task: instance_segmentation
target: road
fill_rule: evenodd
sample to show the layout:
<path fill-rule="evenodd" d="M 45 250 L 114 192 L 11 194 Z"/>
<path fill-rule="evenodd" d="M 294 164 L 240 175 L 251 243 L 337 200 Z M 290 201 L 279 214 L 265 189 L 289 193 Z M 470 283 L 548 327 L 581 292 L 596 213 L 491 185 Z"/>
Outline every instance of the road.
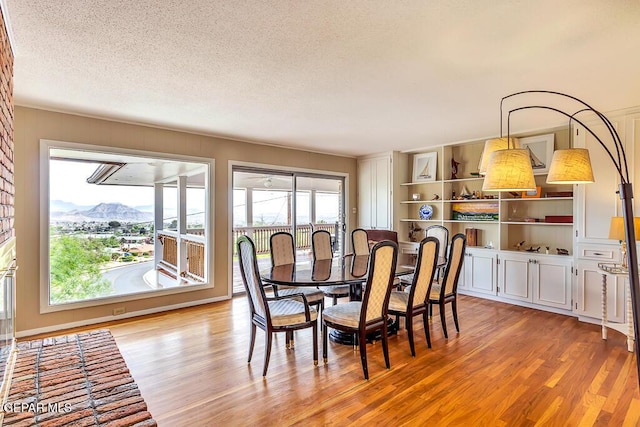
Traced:
<path fill-rule="evenodd" d="M 153 269 L 153 261 L 140 262 L 142 263 L 130 264 L 108 270 L 102 276 L 111 282 L 113 290 L 112 295 L 118 295 L 134 293 L 151 290 L 152 288 L 144 282 L 143 277 L 144 273 Z"/>

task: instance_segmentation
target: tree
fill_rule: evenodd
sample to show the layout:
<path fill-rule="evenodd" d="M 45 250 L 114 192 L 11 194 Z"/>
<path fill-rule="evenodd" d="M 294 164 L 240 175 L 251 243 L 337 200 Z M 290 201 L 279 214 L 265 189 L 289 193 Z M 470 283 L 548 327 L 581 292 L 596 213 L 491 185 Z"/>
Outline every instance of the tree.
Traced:
<path fill-rule="evenodd" d="M 98 239 L 91 240 L 68 236 L 61 236 L 50 241 L 50 299 L 52 303 L 61 303 L 82 300 L 108 294 L 111 290 L 111 285 L 108 280 L 101 277 L 100 266 L 109 260 L 109 256 L 104 254 L 104 246 Z"/>
<path fill-rule="evenodd" d="M 111 229 L 115 231 L 116 229 L 121 227 L 121 223 L 117 221 L 109 221 L 108 224 Z"/>

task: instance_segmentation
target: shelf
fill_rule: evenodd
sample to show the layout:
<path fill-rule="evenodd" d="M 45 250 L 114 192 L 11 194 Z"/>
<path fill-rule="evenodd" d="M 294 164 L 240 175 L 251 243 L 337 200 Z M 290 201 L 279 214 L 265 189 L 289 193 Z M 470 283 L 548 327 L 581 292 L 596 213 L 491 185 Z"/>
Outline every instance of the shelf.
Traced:
<path fill-rule="evenodd" d="M 573 226 L 573 222 L 569 223 L 557 223 L 541 222 L 537 222 L 515 221 L 503 221 L 502 224 L 513 225 L 532 225 L 537 226 L 535 225 L 541 226 L 539 225 L 550 226 Z"/>
<path fill-rule="evenodd" d="M 544 198 L 504 198 L 499 200 L 504 202 L 521 201 L 528 202 L 545 201 L 551 201 L 558 200 L 556 201 L 567 200 L 573 200 L 573 197 L 548 197 Z"/>
<path fill-rule="evenodd" d="M 489 224 L 500 224 L 500 222 L 495 220 L 490 220 L 492 221 L 486 220 L 443 220 L 443 222 L 450 223 L 468 223 Z"/>
<path fill-rule="evenodd" d="M 416 182 L 412 182 L 400 183 L 400 186 L 412 186 L 416 185 L 433 184 L 439 184 L 443 182 L 438 180 L 437 180 L 435 181 Z"/>
<path fill-rule="evenodd" d="M 446 180 L 442 180 L 442 182 L 446 183 L 465 182 L 481 181 L 484 180 L 484 177 L 470 177 L 468 178 L 462 178 L 456 179 L 450 180 L 452 179 Z"/>
<path fill-rule="evenodd" d="M 459 203 L 457 202 L 465 203 L 469 202 L 474 203 L 496 202 L 498 202 L 501 200 L 497 198 L 493 198 L 495 199 L 459 199 L 461 200 L 454 199 L 442 200 L 443 202 L 448 203 Z"/>
<path fill-rule="evenodd" d="M 444 201 L 439 199 L 437 200 L 419 200 L 417 201 L 411 200 L 402 201 L 399 203 L 404 204 L 423 204 L 440 202 Z"/>
<path fill-rule="evenodd" d="M 400 222 L 430 222 L 439 223 L 443 221 L 439 219 L 431 219 L 427 220 L 421 219 L 411 219 L 404 218 L 400 219 Z"/>

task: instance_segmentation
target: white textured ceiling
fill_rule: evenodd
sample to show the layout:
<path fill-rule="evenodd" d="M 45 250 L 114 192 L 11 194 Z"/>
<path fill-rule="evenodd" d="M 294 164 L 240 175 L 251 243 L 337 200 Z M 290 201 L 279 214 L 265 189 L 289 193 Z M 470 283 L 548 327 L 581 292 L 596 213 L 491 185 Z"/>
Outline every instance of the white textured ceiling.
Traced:
<path fill-rule="evenodd" d="M 500 97 L 515 91 L 530 89 L 559 90 L 580 97 L 603 112 L 640 105 L 640 0 L 606 0 L 487 0 L 378 0 L 215 1 L 211 0 L 4 0 L 15 51 L 15 104 L 122 120 L 239 139 L 349 155 L 360 155 L 394 149 L 404 150 L 498 135 Z M 512 118 L 512 128 L 524 130 L 559 124 L 559 118 L 527 111 Z"/>

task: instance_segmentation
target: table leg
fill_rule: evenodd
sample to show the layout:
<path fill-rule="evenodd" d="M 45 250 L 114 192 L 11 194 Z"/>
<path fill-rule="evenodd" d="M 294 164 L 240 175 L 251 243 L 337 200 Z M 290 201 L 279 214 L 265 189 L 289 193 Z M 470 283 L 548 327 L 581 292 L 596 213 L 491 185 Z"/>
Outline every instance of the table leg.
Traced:
<path fill-rule="evenodd" d="M 601 320 L 602 330 L 602 339 L 607 341 L 607 326 L 606 328 L 607 322 L 607 275 L 602 273 L 602 293 L 601 300 L 602 316 Z"/>
<path fill-rule="evenodd" d="M 627 343 L 629 352 L 634 352 L 634 333 L 633 316 L 631 302 L 631 298 L 630 289 L 627 289 L 626 301 L 627 321 L 628 330 L 627 333 Z"/>

